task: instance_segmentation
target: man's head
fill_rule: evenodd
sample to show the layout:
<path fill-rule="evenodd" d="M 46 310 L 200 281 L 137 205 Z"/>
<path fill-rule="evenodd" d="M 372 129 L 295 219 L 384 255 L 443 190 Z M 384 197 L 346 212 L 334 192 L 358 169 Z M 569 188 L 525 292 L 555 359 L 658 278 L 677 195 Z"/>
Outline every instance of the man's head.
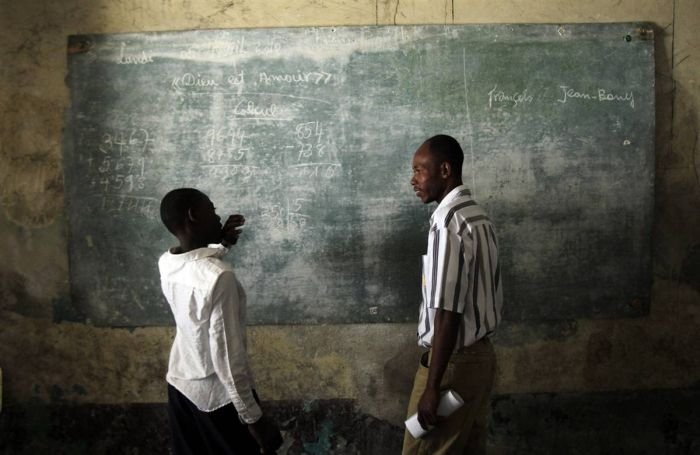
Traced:
<path fill-rule="evenodd" d="M 462 167 L 464 155 L 459 143 L 452 137 L 445 135 L 436 135 L 425 141 L 417 150 L 414 155 L 412 164 L 413 172 L 411 183 L 417 196 L 425 203 L 429 203 L 435 201 L 439 203 L 451 190 L 462 184 Z"/>
<path fill-rule="evenodd" d="M 181 188 L 170 191 L 163 197 L 160 208 L 161 220 L 169 231 L 182 241 L 200 246 L 205 246 L 210 243 L 219 243 L 222 238 L 222 228 L 220 218 L 216 213 L 215 208 L 207 195 L 198 190 L 191 188 Z"/>

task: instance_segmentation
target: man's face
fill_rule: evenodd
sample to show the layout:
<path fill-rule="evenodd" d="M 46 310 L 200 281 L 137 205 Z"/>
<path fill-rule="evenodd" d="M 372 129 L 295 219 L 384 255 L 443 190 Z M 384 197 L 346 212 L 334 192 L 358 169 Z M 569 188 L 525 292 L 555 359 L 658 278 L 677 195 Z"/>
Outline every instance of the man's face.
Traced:
<path fill-rule="evenodd" d="M 429 150 L 427 144 L 422 144 L 415 153 L 413 159 L 412 164 L 413 174 L 412 172 L 411 184 L 416 194 L 416 196 L 420 198 L 423 203 L 430 203 L 439 200 L 443 194 L 445 189 L 446 183 L 445 179 L 441 177 L 440 165 L 434 155 Z"/>
<path fill-rule="evenodd" d="M 222 239 L 222 230 L 221 219 L 216 213 L 215 207 L 208 197 L 204 196 L 200 202 L 195 206 L 193 214 L 196 222 L 197 230 L 197 236 L 204 242 L 208 244 L 215 243 L 219 243 Z"/>

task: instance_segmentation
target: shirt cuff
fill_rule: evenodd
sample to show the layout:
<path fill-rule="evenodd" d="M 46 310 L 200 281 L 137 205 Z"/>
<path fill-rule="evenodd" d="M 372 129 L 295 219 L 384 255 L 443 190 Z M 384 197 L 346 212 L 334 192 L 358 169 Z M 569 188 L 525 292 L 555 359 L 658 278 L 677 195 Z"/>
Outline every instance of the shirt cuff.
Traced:
<path fill-rule="evenodd" d="M 238 414 L 240 419 L 246 424 L 252 424 L 256 422 L 261 418 L 263 414 L 261 409 L 256 402 L 255 406 L 249 408 L 244 412 L 239 412 Z"/>

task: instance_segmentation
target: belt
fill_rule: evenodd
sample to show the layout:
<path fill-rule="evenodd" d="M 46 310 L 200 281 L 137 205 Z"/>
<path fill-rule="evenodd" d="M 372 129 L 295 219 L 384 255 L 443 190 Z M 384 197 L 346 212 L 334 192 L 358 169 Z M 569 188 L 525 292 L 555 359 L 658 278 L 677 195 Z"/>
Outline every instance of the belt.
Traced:
<path fill-rule="evenodd" d="M 491 343 L 489 337 L 485 337 L 478 340 L 474 343 L 468 346 L 465 346 L 453 351 L 452 356 L 457 355 L 470 354 L 474 354 L 488 350 L 492 349 Z M 421 354 L 421 362 L 425 367 L 429 367 L 432 354 L 432 349 L 430 349 Z"/>

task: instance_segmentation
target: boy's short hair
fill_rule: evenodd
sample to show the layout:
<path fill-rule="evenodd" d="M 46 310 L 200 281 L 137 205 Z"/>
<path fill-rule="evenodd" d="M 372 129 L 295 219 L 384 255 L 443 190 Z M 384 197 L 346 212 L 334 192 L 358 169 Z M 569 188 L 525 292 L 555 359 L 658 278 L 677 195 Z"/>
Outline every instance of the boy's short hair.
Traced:
<path fill-rule="evenodd" d="M 199 190 L 192 188 L 179 188 L 170 191 L 163 197 L 160 207 L 160 214 L 162 222 L 171 233 L 175 235 L 179 227 L 183 225 L 188 215 L 188 211 L 202 201 L 207 196 Z"/>
<path fill-rule="evenodd" d="M 456 174 L 461 177 L 462 173 L 462 168 L 464 157 L 463 151 L 457 140 L 450 136 L 442 134 L 431 137 L 425 141 L 431 153 L 438 157 L 441 162 L 448 162 Z"/>

